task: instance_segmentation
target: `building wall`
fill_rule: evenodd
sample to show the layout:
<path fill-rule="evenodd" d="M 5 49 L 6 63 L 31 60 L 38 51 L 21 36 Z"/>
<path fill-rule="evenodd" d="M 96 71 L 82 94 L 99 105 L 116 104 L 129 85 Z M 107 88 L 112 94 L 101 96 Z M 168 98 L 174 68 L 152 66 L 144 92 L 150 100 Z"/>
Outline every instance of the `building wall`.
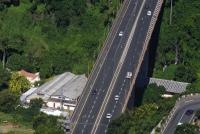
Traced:
<path fill-rule="evenodd" d="M 58 102 L 49 101 L 46 103 L 47 107 L 54 108 L 58 109 L 61 108 L 61 104 L 62 103 Z M 63 107 L 64 110 L 68 110 L 73 111 L 75 109 L 75 105 L 73 104 L 68 104 L 64 103 L 63 106 Z"/>

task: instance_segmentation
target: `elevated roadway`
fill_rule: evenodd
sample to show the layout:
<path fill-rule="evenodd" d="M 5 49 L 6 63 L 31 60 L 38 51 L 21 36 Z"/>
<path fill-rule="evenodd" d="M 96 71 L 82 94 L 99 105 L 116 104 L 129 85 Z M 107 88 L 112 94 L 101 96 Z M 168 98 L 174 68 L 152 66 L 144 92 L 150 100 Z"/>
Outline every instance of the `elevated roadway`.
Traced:
<path fill-rule="evenodd" d="M 155 24 L 163 1 L 161 0 L 125 0 L 119 12 L 116 20 L 112 28 L 101 52 L 98 58 L 82 95 L 79 100 L 79 102 L 72 117 L 72 124 L 73 122 L 71 133 L 74 134 L 102 134 L 106 133 L 108 125 L 112 118 L 116 118 L 121 113 L 125 110 L 127 103 L 131 93 L 145 53 Z M 126 73 L 131 71 L 133 75 L 131 79 L 126 79 Z M 106 116 L 107 113 L 111 113 L 112 117 L 111 119 L 107 119 Z M 118 101 L 114 100 L 116 94 L 120 97 Z M 118 36 L 121 31 L 123 32 L 123 36 Z M 151 11 L 151 14 L 147 15 L 147 11 Z"/>

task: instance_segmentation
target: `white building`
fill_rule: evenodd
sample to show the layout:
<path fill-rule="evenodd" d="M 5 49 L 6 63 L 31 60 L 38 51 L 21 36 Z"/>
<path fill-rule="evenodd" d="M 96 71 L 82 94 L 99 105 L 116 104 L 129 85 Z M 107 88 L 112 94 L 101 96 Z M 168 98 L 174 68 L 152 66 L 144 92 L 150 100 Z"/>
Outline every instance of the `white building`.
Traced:
<path fill-rule="evenodd" d="M 77 103 L 78 98 L 81 94 L 86 84 L 87 80 L 86 76 L 84 75 L 75 75 L 69 72 L 67 72 L 60 75 L 56 76 L 51 80 L 39 87 L 34 89 L 35 88 L 33 88 L 29 90 L 20 97 L 21 101 L 29 103 L 31 99 L 40 98 L 45 102 L 47 107 L 54 109 L 62 109 L 73 111 Z"/>

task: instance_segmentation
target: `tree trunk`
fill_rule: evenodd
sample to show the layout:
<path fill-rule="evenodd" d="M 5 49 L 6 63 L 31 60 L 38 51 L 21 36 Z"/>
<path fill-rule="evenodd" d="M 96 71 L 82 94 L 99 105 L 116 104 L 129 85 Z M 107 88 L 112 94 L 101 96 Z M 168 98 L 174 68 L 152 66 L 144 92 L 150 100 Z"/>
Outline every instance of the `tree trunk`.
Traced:
<path fill-rule="evenodd" d="M 2 58 L 3 70 L 5 68 L 5 64 L 6 54 L 6 50 L 4 48 L 3 53 L 3 60 Z"/>

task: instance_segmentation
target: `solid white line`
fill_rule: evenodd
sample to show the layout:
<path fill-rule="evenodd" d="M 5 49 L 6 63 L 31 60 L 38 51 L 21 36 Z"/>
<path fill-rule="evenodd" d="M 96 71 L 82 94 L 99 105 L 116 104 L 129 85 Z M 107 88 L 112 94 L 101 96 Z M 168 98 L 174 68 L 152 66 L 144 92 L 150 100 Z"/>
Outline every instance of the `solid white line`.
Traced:
<path fill-rule="evenodd" d="M 114 76 L 108 89 L 108 91 L 104 99 L 104 100 L 100 109 L 97 117 L 95 122 L 91 133 L 94 134 L 95 134 L 98 128 L 99 127 L 95 127 L 98 126 L 101 120 L 101 118 L 104 112 L 105 108 L 106 104 L 107 106 L 108 101 L 105 99 L 109 99 L 112 91 L 114 87 L 115 83 L 117 79 L 116 75 L 119 75 L 119 73 L 121 69 L 121 67 L 128 52 L 128 50 L 130 46 L 132 39 L 133 35 L 134 35 L 137 24 L 143 8 L 146 1 L 147 0 L 143 0 L 143 2 L 141 6 L 138 14 L 133 26 L 127 42 L 125 48 L 123 52 L 120 60 L 116 70 L 117 71 Z M 105 105 L 102 105 L 104 104 L 105 102 Z"/>
<path fill-rule="evenodd" d="M 78 118 L 76 119 L 74 124 L 76 125 L 74 126 L 76 126 L 77 123 L 83 110 L 86 103 L 88 99 L 89 95 L 90 94 L 92 90 L 91 90 L 94 85 L 95 82 L 93 82 L 90 90 L 87 96 L 85 101 L 84 102 L 83 106 L 80 111 L 78 115 Z M 130 4 L 130 0 L 128 3 L 127 7 L 125 8 L 125 12 L 123 15 L 122 12 L 125 5 L 126 0 L 125 2 L 124 0 L 124 2 L 121 9 L 120 9 L 121 11 L 119 12 L 119 16 L 116 17 L 120 17 L 120 14 L 122 14 L 122 18 L 124 18 L 125 15 Z M 115 38 L 118 33 L 118 31 L 122 22 L 123 19 L 121 19 L 119 23 L 119 27 L 117 27 L 117 29 L 113 36 L 113 37 L 114 37 L 112 41 L 111 39 L 111 43 L 112 44 Z M 106 50 L 107 50 L 105 58 L 103 58 L 103 60 L 102 64 L 104 63 L 106 58 L 108 54 L 108 50 L 112 47 L 112 45 L 110 45 L 109 49 L 106 49 L 105 48 L 105 44 L 102 49 L 103 50 L 105 49 Z M 114 28 L 117 24 L 117 19 L 116 21 L 111 29 L 110 33 L 108 35 L 109 37 L 107 38 L 112 37 L 111 35 L 112 35 L 111 33 L 113 32 Z M 97 73 L 97 76 L 96 76 L 94 81 L 96 81 L 96 80 L 101 69 L 99 69 Z M 103 51 L 99 54 L 101 55 L 100 56 L 99 59 L 96 60 L 100 60 L 100 59 L 102 55 Z M 76 128 L 74 127 L 73 126 L 71 134 L 72 133 L 74 132 L 74 128 Z M 106 39 L 106 43 L 105 41 L 106 44 L 109 39 Z M 83 97 L 82 94 L 80 99 L 84 98 Z M 74 112 L 76 112 L 75 110 Z M 95 65 L 94 66 L 95 68 Z"/>
<path fill-rule="evenodd" d="M 191 122 L 195 115 L 195 114 L 194 112 L 189 122 L 190 124 Z"/>
<path fill-rule="evenodd" d="M 185 111 L 184 111 L 180 119 L 179 118 L 179 123 L 181 121 L 185 113 Z"/>
<path fill-rule="evenodd" d="M 149 29 L 148 29 L 145 41 L 144 46 L 141 53 L 141 56 L 140 56 L 138 65 L 141 66 L 145 53 L 147 49 L 148 44 L 150 40 L 150 38 L 153 32 L 153 28 L 154 28 L 156 23 L 155 22 L 157 21 L 159 12 L 160 12 L 163 2 L 163 0 L 158 0 L 158 1 L 155 8 L 153 15 L 153 17 L 152 17 L 150 22 Z M 133 78 L 131 86 L 129 90 L 127 98 L 131 97 L 130 96 L 132 91 L 132 89 L 135 83 L 136 75 L 138 75 L 139 71 L 140 68 L 136 68 L 136 72 Z M 128 98 L 127 100 L 126 98 L 125 103 L 122 109 L 122 112 L 124 112 L 127 106 L 128 100 Z M 157 11 L 157 12 L 155 11 L 156 9 Z"/>
<path fill-rule="evenodd" d="M 185 101 L 185 103 L 189 103 L 193 101 L 194 100 L 187 100 L 189 101 Z"/>

